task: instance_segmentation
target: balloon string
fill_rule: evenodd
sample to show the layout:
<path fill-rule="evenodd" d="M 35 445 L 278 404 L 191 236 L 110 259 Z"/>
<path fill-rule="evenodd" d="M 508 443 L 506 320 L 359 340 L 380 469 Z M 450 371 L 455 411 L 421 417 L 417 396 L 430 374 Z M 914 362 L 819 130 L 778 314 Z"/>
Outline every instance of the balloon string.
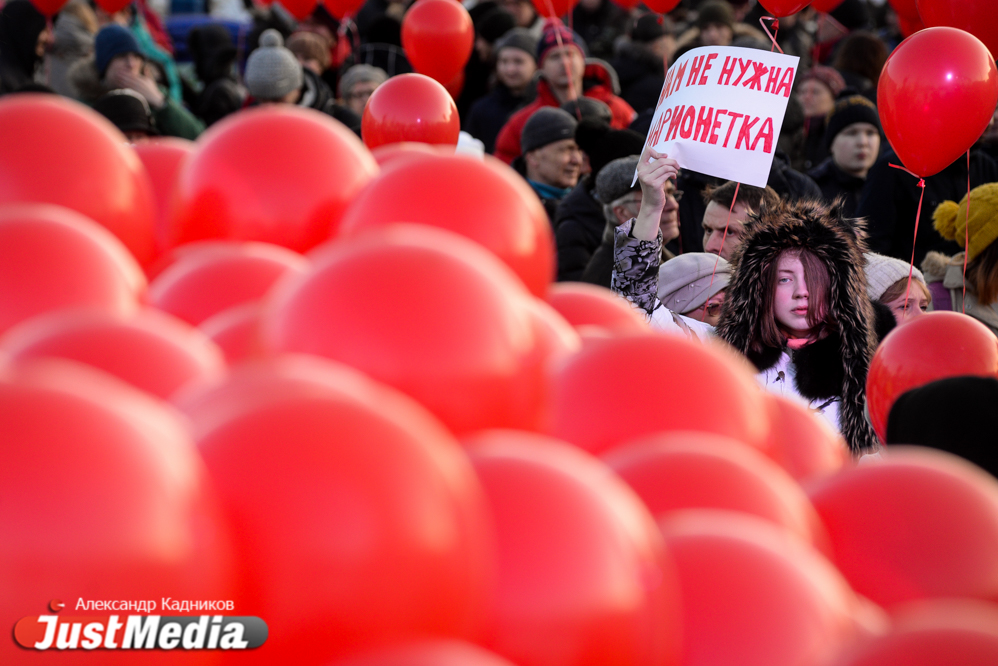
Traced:
<path fill-rule="evenodd" d="M 914 266 L 915 246 L 917 241 L 917 235 L 925 189 L 925 183 L 924 178 L 922 178 L 905 167 L 889 163 L 890 167 L 902 170 L 919 179 L 918 186 L 922 189 L 916 214 L 912 253 L 905 296 L 905 301 L 903 313 L 906 315 Z"/>
<path fill-rule="evenodd" d="M 965 236 L 963 274 L 963 290 L 962 313 L 965 314 L 966 292 L 966 278 L 969 250 L 969 232 L 970 210 L 971 187 L 970 184 L 970 153 L 968 148 L 967 155 L 967 209 L 965 229 Z"/>
<path fill-rule="evenodd" d="M 777 18 L 768 16 L 764 16 L 759 19 L 760 24 L 768 37 L 769 37 L 772 43 L 771 53 L 775 50 L 782 54 L 785 53 L 776 41 L 776 35 L 778 34 L 779 22 Z M 770 32 L 765 23 L 766 19 L 773 22 L 773 33 Z"/>
<path fill-rule="evenodd" d="M 563 55 L 562 60 L 564 64 L 569 88 L 569 101 L 577 100 L 579 95 L 575 88 L 574 79 L 571 72 L 569 63 L 567 58 Z M 546 0 L 546 3 L 553 18 L 551 20 L 558 24 L 564 25 L 560 19 L 555 14 L 552 0 Z M 564 44 L 560 32 L 555 29 L 555 37 L 559 49 L 564 49 Z M 581 122 L 581 106 L 577 104 L 576 115 Z"/>
<path fill-rule="evenodd" d="M 740 183 L 736 181 L 736 186 L 731 205 L 730 205 L 726 221 L 724 232 L 722 236 L 722 245 L 721 250 L 723 251 L 724 242 L 725 242 L 734 205 L 736 204 Z M 719 252 L 712 270 L 711 279 L 708 288 L 708 292 L 713 283 L 720 257 L 720 252 Z M 702 318 L 706 318 L 706 312 L 709 301 L 709 297 L 704 304 Z"/>

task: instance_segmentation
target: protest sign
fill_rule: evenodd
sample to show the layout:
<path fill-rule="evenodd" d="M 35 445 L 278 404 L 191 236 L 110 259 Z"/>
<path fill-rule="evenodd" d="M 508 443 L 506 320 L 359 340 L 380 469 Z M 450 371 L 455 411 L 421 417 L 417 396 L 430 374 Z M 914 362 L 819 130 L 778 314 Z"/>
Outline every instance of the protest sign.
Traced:
<path fill-rule="evenodd" d="M 718 177 L 760 187 L 766 186 L 779 135 L 799 62 L 798 57 L 752 49 L 733 47 L 700 47 L 687 52 L 669 68 L 645 144 L 676 160 L 681 167 Z"/>

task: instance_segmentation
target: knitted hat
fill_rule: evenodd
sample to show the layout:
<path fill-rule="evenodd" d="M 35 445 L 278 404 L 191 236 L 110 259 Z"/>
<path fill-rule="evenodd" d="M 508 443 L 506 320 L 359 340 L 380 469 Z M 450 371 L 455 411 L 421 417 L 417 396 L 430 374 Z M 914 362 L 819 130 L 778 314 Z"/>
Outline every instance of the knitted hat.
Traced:
<path fill-rule="evenodd" d="M 147 101 L 141 94 L 130 89 L 116 89 L 105 94 L 94 103 L 93 109 L 100 113 L 113 123 L 122 133 L 141 132 L 148 134 L 157 134 L 153 124 L 152 114 Z"/>
<path fill-rule="evenodd" d="M 324 71 L 330 66 L 331 57 L 329 41 L 323 36 L 314 32 L 306 31 L 300 31 L 293 34 L 288 38 L 287 47 L 295 56 L 303 60 L 316 60 Z"/>
<path fill-rule="evenodd" d="M 536 58 L 538 41 L 534 36 L 529 29 L 517 27 L 507 32 L 496 42 L 494 47 L 497 55 L 499 51 L 505 48 L 516 48 L 525 52 L 532 58 Z"/>
<path fill-rule="evenodd" d="M 581 120 L 594 120 L 603 122 L 607 125 L 610 125 L 612 120 L 612 111 L 606 104 L 598 100 L 587 97 L 582 97 L 578 99 L 566 101 L 560 107 L 575 118 Z"/>
<path fill-rule="evenodd" d="M 730 263 L 717 255 L 708 253 L 685 253 L 667 261 L 660 266 L 658 280 L 658 297 L 668 309 L 680 314 L 689 312 L 703 306 L 709 299 L 728 286 L 731 275 Z"/>
<path fill-rule="evenodd" d="M 823 84 L 831 90 L 833 97 L 837 97 L 846 87 L 845 81 L 841 74 L 833 68 L 820 65 L 815 65 L 800 77 L 800 83 L 812 79 L 818 81 Z"/>
<path fill-rule="evenodd" d="M 646 13 L 638 18 L 632 29 L 630 38 L 634 42 L 645 43 L 649 43 L 674 32 L 674 27 L 669 17 L 655 13 Z"/>
<path fill-rule="evenodd" d="M 94 47 L 95 51 L 95 62 L 99 75 L 103 77 L 110 62 L 116 57 L 130 53 L 144 57 L 138 42 L 134 35 L 126 28 L 114 23 L 105 26 L 96 34 Z"/>
<path fill-rule="evenodd" d="M 643 149 L 644 137 L 631 129 L 615 130 L 610 128 L 609 123 L 584 119 L 577 127 L 575 135 L 576 142 L 584 153 L 588 156 L 593 175 L 596 176 L 606 164 L 616 159 L 633 155 L 639 155 Z"/>
<path fill-rule="evenodd" d="M 562 46 L 575 46 L 585 58 L 587 54 L 582 41 L 573 31 L 569 29 L 557 19 L 549 19 L 544 25 L 540 40 L 537 45 L 537 55 L 536 60 L 538 65 L 542 65 L 546 54 L 551 50 L 559 47 L 559 40 Z"/>
<path fill-rule="evenodd" d="M 475 22 L 475 30 L 478 35 L 486 41 L 490 43 L 494 43 L 506 33 L 516 27 L 516 21 L 512 14 L 504 9 L 497 7 L 485 14 L 479 21 Z"/>
<path fill-rule="evenodd" d="M 268 29 L 261 34 L 258 48 L 251 53 L 247 61 L 244 77 L 245 84 L 251 96 L 260 101 L 270 101 L 279 100 L 291 92 L 301 88 L 303 81 L 302 66 L 291 52 L 283 46 L 283 38 L 276 29 Z"/>
<path fill-rule="evenodd" d="M 878 301 L 893 284 L 902 279 L 907 279 L 909 275 L 910 265 L 905 261 L 871 252 L 866 252 L 865 256 L 866 260 L 865 271 L 867 282 L 867 292 L 871 300 Z M 918 280 L 924 284 L 925 280 L 922 273 L 918 268 L 914 268 L 911 273 L 913 278 Z"/>
<path fill-rule="evenodd" d="M 735 22 L 734 14 L 729 3 L 722 1 L 714 1 L 705 3 L 700 7 L 696 21 L 696 26 L 701 29 L 713 24 L 721 24 L 733 29 Z"/>
<path fill-rule="evenodd" d="M 636 184 L 632 189 L 631 185 L 639 158 L 638 154 L 616 159 L 610 162 L 600 170 L 595 179 L 597 199 L 605 205 L 609 204 L 632 191 L 637 191 L 641 188 Z"/>
<path fill-rule="evenodd" d="M 561 109 L 553 107 L 542 107 L 533 113 L 526 122 L 521 133 L 521 148 L 523 154 L 561 140 L 574 138 L 577 122 L 570 114 Z"/>
<path fill-rule="evenodd" d="M 998 182 L 978 186 L 971 191 L 969 229 L 970 245 L 967 257 L 968 261 L 972 261 L 998 237 Z M 935 229 L 947 240 L 955 240 L 960 246 L 964 247 L 967 227 L 967 200 L 966 195 L 959 204 L 952 201 L 945 201 L 938 206 L 933 216 Z"/>
<path fill-rule="evenodd" d="M 849 95 L 838 99 L 832 111 L 826 119 L 825 142 L 829 149 L 835 137 L 842 131 L 854 123 L 867 123 L 876 127 L 879 133 L 881 127 L 878 112 L 874 104 L 865 97 L 860 95 Z"/>
<path fill-rule="evenodd" d="M 388 77 L 387 73 L 381 68 L 367 64 L 356 64 L 349 68 L 346 72 L 341 75 L 338 86 L 338 95 L 340 99 L 345 99 L 348 95 L 358 83 L 369 82 L 374 82 L 377 86 L 386 81 Z"/>

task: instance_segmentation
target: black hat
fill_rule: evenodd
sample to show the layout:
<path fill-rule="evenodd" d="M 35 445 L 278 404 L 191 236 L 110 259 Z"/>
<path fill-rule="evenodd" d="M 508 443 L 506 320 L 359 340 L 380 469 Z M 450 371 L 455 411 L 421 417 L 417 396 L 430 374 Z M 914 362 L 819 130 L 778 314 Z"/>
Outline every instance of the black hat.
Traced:
<path fill-rule="evenodd" d="M 107 93 L 96 101 L 93 108 L 113 123 L 122 133 L 141 132 L 152 135 L 157 134 L 153 124 L 151 111 L 145 97 L 130 89 L 116 89 Z"/>
<path fill-rule="evenodd" d="M 574 139 L 577 122 L 569 113 L 561 109 L 553 107 L 542 107 L 533 113 L 526 122 L 521 133 L 521 148 L 523 154 L 538 149 L 555 142 L 567 139 Z"/>
<path fill-rule="evenodd" d="M 873 125 L 878 131 L 882 131 L 878 112 L 874 104 L 865 97 L 857 94 L 849 94 L 838 98 L 832 111 L 826 120 L 826 127 L 824 135 L 826 145 L 829 149 L 836 135 L 852 124 L 861 122 Z"/>
<path fill-rule="evenodd" d="M 604 166 L 613 160 L 627 156 L 640 154 L 644 144 L 644 136 L 630 129 L 620 130 L 611 129 L 608 124 L 590 120 L 583 120 L 577 127 L 575 136 L 577 144 L 588 157 L 594 178 Z"/>
<path fill-rule="evenodd" d="M 559 107 L 581 122 L 585 120 L 594 120 L 610 125 L 612 120 L 612 111 L 606 104 L 598 100 L 586 97 L 582 97 L 575 100 L 568 100 Z"/>
<path fill-rule="evenodd" d="M 668 16 L 652 13 L 647 13 L 637 19 L 631 32 L 631 38 L 632 42 L 647 43 L 652 42 L 666 35 L 674 33 L 674 27 Z"/>
<path fill-rule="evenodd" d="M 733 29 L 735 22 L 734 14 L 731 7 L 728 2 L 722 1 L 713 1 L 705 3 L 699 8 L 696 22 L 696 26 L 701 29 L 714 24 L 723 24 Z"/>
<path fill-rule="evenodd" d="M 933 447 L 959 455 L 998 477 L 998 445 L 995 441 L 992 413 L 998 401 L 998 382 L 995 378 L 963 376 L 938 380 L 904 393 L 896 400 L 889 413 L 886 437 L 887 444 L 909 444 Z"/>
<path fill-rule="evenodd" d="M 501 38 L 497 40 L 494 46 L 496 54 L 501 50 L 505 48 L 517 48 L 527 53 L 531 58 L 536 59 L 537 43 L 537 39 L 528 28 L 515 27 L 504 34 Z"/>
<path fill-rule="evenodd" d="M 482 17 L 475 25 L 475 29 L 478 35 L 486 41 L 490 43 L 494 43 L 501 37 L 509 31 L 516 27 L 516 21 L 512 14 L 501 8 L 494 8 Z"/>

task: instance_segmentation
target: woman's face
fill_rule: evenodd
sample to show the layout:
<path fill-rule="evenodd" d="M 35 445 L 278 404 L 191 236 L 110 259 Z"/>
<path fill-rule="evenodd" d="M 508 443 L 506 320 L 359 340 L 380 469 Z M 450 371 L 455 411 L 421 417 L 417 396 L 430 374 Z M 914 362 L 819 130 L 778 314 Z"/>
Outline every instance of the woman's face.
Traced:
<path fill-rule="evenodd" d="M 931 301 L 926 289 L 918 281 L 913 279 L 907 301 L 907 308 L 905 303 L 906 299 L 904 294 L 893 300 L 885 303 L 895 318 L 899 326 L 911 321 L 927 312 Z"/>
<path fill-rule="evenodd" d="M 832 91 L 824 84 L 814 79 L 807 79 L 801 85 L 798 96 L 806 117 L 824 116 L 831 112 L 834 107 L 834 97 Z"/>
<path fill-rule="evenodd" d="M 792 338 L 807 338 L 811 329 L 807 321 L 808 309 L 808 289 L 804 274 L 804 269 L 799 256 L 785 253 L 778 260 L 774 302 L 774 316 L 781 329 Z"/>

